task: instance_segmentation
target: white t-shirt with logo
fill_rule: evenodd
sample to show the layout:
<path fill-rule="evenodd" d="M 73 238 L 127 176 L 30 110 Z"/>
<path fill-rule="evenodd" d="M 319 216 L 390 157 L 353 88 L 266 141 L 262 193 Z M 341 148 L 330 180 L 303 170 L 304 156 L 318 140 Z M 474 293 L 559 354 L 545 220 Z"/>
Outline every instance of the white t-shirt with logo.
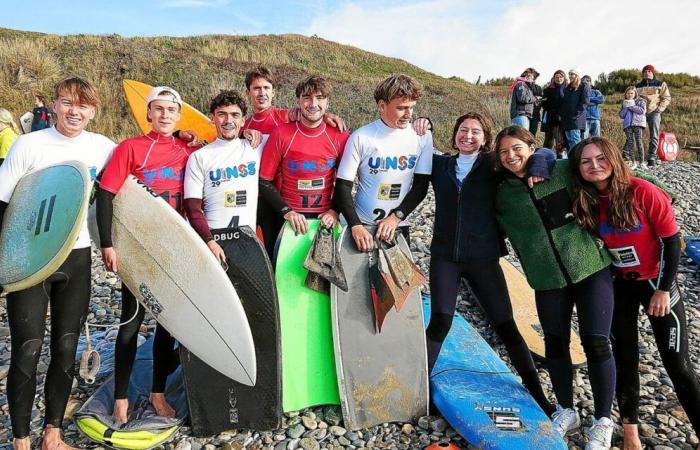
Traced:
<path fill-rule="evenodd" d="M 85 164 L 93 181 L 98 173 L 102 170 L 116 144 L 107 137 L 93 132 L 83 131 L 76 137 L 68 137 L 57 131 L 55 127 L 45 129 L 22 135 L 14 142 L 5 161 L 0 167 L 0 201 L 9 202 L 16 185 L 23 176 L 30 172 L 55 164 L 67 161 L 76 160 Z M 90 240 L 86 218 L 83 223 L 78 239 L 72 249 L 90 247 Z"/>
<path fill-rule="evenodd" d="M 354 131 L 348 140 L 337 173 L 338 178 L 354 182 L 358 177 L 355 207 L 362 224 L 371 224 L 386 217 L 393 209 L 399 206 L 412 184 L 414 174 L 430 174 L 432 169 L 433 142 L 431 133 L 427 132 L 424 136 L 418 136 L 411 126 L 404 129 L 390 128 L 379 119 Z M 404 220 L 400 225 L 408 225 Z"/>
<path fill-rule="evenodd" d="M 203 211 L 210 228 L 214 229 L 246 225 L 255 230 L 256 222 L 260 158 L 267 136 L 258 147 L 252 147 L 248 141 L 243 139 L 234 139 L 230 141 L 219 139 L 192 154 L 188 159 L 184 182 L 185 199 L 196 198 L 203 200 Z"/>

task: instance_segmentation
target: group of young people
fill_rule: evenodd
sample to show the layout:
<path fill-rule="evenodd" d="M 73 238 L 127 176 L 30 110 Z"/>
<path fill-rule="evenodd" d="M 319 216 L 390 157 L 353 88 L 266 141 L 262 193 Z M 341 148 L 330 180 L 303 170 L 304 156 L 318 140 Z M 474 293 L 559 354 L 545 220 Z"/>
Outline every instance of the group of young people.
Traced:
<path fill-rule="evenodd" d="M 581 426 L 573 397 L 573 373 L 569 348 L 572 310 L 576 306 L 594 400 L 594 423 L 586 431 L 588 449 L 610 448 L 613 426 L 610 416 L 616 388 L 623 421 L 626 448 L 641 448 L 637 431 L 639 396 L 637 321 L 641 304 L 649 315 L 664 363 L 696 432 L 699 425 L 700 386 L 690 364 L 683 303 L 675 279 L 680 249 L 678 229 L 667 194 L 648 182 L 633 177 L 614 145 L 604 138 L 588 138 L 570 149 L 570 160 L 557 160 L 552 150 L 537 148 L 534 136 L 520 125 L 506 127 L 494 138 L 490 119 L 478 112 L 466 112 L 455 121 L 451 142 L 456 154 L 434 154 L 429 120 L 412 118 L 423 89 L 417 81 L 405 75 L 393 75 L 380 82 L 374 92 L 379 118 L 350 134 L 339 117 L 328 113 L 331 85 L 320 76 L 309 76 L 296 86 L 297 107 L 285 110 L 272 105 L 276 84 L 272 73 L 261 66 L 246 75 L 246 90 L 253 114 L 246 118 L 247 103 L 236 91 L 224 91 L 211 100 L 209 110 L 218 138 L 203 148 L 187 134 L 175 131 L 183 100 L 173 87 L 156 87 L 146 102 L 152 132 L 118 144 L 85 129 L 100 103 L 94 85 L 75 77 L 58 83 L 53 100 L 56 127 L 18 138 L 0 169 L 0 218 L 18 180 L 29 171 L 68 159 L 79 159 L 101 174 L 97 196 L 97 212 L 103 259 L 108 270 L 119 272 L 119 258 L 111 243 L 112 200 L 130 174 L 138 178 L 187 218 L 217 258 L 226 257 L 212 236 L 211 229 L 260 224 L 268 250 L 286 221 L 299 233 L 307 233 L 309 219 L 318 217 L 326 228 L 336 225 L 342 215 L 359 250 L 371 251 L 379 240 L 391 240 L 398 231 L 410 237 L 408 216 L 424 199 L 431 183 L 435 193 L 435 214 L 430 269 L 432 315 L 426 332 L 429 370 L 433 367 L 452 322 L 461 278 L 466 279 L 508 352 L 511 361 L 526 387 L 563 436 Z M 51 362 L 45 384 L 46 412 L 43 449 L 67 448 L 59 431 L 71 385 L 77 340 L 88 309 L 90 286 L 90 245 L 85 224 L 73 251 L 60 269 L 40 285 L 7 296 L 13 350 L 7 391 L 16 449 L 29 448 L 29 427 L 47 304 L 51 303 Z M 533 359 L 515 323 L 499 258 L 507 253 L 503 237 L 508 237 L 536 294 L 537 311 L 545 336 L 546 365 L 551 377 L 556 405 L 544 394 Z M 122 286 L 121 326 L 116 344 L 114 417 L 125 422 L 129 406 L 126 393 L 143 312 L 126 286 Z M 178 363 L 171 335 L 159 325 L 155 332 L 152 402 L 157 415 L 174 415 L 164 396 L 165 380 Z M 373 236 L 364 225 L 377 225 Z"/>

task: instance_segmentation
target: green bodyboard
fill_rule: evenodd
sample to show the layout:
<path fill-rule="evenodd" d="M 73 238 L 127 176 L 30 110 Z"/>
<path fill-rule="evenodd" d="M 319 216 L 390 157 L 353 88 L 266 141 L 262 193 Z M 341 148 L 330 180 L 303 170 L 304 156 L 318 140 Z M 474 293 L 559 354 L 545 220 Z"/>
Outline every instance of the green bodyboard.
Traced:
<path fill-rule="evenodd" d="M 330 300 L 329 296 L 307 288 L 304 283 L 308 271 L 302 266 L 320 224 L 320 220 L 308 220 L 309 228 L 307 234 L 296 236 L 289 224 L 285 224 L 278 242 L 276 257 L 276 282 L 278 291 L 281 332 L 282 362 L 282 386 L 283 408 L 284 412 L 295 411 L 311 406 L 325 404 L 340 404 L 333 345 Z M 341 232 L 338 225 L 334 231 L 336 240 Z"/>

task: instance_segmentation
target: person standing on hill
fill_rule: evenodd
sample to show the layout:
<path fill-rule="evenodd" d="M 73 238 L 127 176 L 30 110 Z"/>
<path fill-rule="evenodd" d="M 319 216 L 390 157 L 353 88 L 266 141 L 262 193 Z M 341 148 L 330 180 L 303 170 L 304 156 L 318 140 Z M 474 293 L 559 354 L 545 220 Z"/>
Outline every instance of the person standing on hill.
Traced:
<path fill-rule="evenodd" d="M 549 85 L 544 89 L 543 94 L 544 98 L 543 105 L 544 112 L 543 114 L 542 129 L 545 133 L 544 147 L 553 149 L 560 155 L 564 145 L 564 141 L 563 130 L 561 126 L 561 110 L 564 97 L 564 92 L 568 85 L 566 74 L 563 70 L 557 70 L 553 75 Z"/>
<path fill-rule="evenodd" d="M 11 146 L 17 138 L 20 133 L 17 123 L 11 113 L 7 110 L 3 108 L 0 108 L 0 164 L 1 166 L 8 153 Z"/>
<path fill-rule="evenodd" d="M 542 104 L 544 99 L 543 94 L 543 88 L 536 82 L 540 74 L 535 69 L 531 68 L 534 75 L 533 84 L 532 82 L 530 86 L 535 97 L 535 102 L 533 108 L 533 114 L 529 126 L 529 131 L 536 137 L 538 130 L 540 126 L 542 114 Z"/>
<path fill-rule="evenodd" d="M 590 102 L 590 86 L 586 83 L 582 83 L 580 70 L 572 68 L 569 72 L 569 84 L 564 90 L 564 95 L 561 112 L 562 120 L 562 124 L 567 141 L 567 145 L 569 150 L 571 149 L 582 140 L 582 134 L 586 128 L 586 114 L 587 108 Z"/>
<path fill-rule="evenodd" d="M 46 330 L 47 311 L 50 304 L 50 360 L 43 389 L 45 406 L 42 450 L 67 450 L 72 449 L 62 439 L 62 424 L 74 377 L 76 349 L 82 326 L 86 318 L 90 301 L 91 271 L 91 247 L 87 219 L 83 219 L 80 233 L 65 261 L 52 275 L 37 285 L 8 294 L 6 307 L 11 340 L 10 365 L 7 381 L 7 400 L 15 450 L 30 450 L 30 427 L 37 386 L 37 369 Z M 20 136 L 15 142 L 0 169 L 0 230 L 4 212 L 18 182 L 26 174 L 57 163 L 77 160 L 86 165 L 92 178 L 101 170 L 115 146 L 114 142 L 102 135 L 85 131 L 100 104 L 98 91 L 91 82 L 72 76 L 61 81 L 55 87 L 52 107 L 56 114 L 56 126 Z"/>
<path fill-rule="evenodd" d="M 637 168 L 637 164 L 641 164 L 643 168 L 647 165 L 644 158 L 643 131 L 646 126 L 646 101 L 639 96 L 634 86 L 629 86 L 625 91 L 620 110 L 619 115 L 623 120 L 622 126 L 626 136 L 626 140 L 622 154 L 625 160 L 631 161 L 630 166 L 633 169 Z"/>
<path fill-rule="evenodd" d="M 517 125 L 529 130 L 535 104 L 537 99 L 533 91 L 532 86 L 536 77 L 536 71 L 531 68 L 527 68 L 521 75 L 515 79 L 510 88 L 511 92 L 510 117 L 513 125 Z"/>
<path fill-rule="evenodd" d="M 598 90 L 593 88 L 591 77 L 588 75 L 584 75 L 581 80 L 590 86 L 591 89 L 590 102 L 587 108 L 586 115 L 586 130 L 585 137 L 600 137 L 601 132 L 600 125 L 601 121 L 600 104 L 604 103 L 605 99 L 604 95 Z"/>
<path fill-rule="evenodd" d="M 655 78 L 656 70 L 653 65 L 648 64 L 642 70 L 642 79 L 636 86 L 639 96 L 645 99 L 647 104 L 646 117 L 649 130 L 649 153 L 647 161 L 648 166 L 652 166 L 656 163 L 658 143 L 661 121 L 661 115 L 666 109 L 671 101 L 671 95 L 668 87 L 666 83 Z"/>
<path fill-rule="evenodd" d="M 32 111 L 33 117 L 31 127 L 32 132 L 51 127 L 51 114 L 49 110 L 45 105 L 45 100 L 44 96 L 40 94 L 36 94 L 34 97 L 35 106 Z"/>

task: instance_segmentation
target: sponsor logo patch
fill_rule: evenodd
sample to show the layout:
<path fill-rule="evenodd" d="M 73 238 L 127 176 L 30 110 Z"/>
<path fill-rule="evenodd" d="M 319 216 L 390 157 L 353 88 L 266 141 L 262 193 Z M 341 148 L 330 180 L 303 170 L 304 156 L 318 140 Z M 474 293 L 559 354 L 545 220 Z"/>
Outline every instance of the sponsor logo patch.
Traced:
<path fill-rule="evenodd" d="M 629 267 L 634 267 L 639 265 L 640 261 L 635 249 L 634 246 L 629 246 L 625 247 L 615 248 L 610 248 L 609 251 L 612 257 L 613 266 L 622 268 Z"/>
<path fill-rule="evenodd" d="M 239 190 L 241 191 L 225 192 L 224 197 L 224 207 L 241 207 L 247 205 L 247 197 L 246 190 Z"/>
<path fill-rule="evenodd" d="M 398 200 L 401 193 L 401 189 L 402 185 L 400 184 L 381 183 L 379 186 L 377 198 L 380 200 Z"/>
<path fill-rule="evenodd" d="M 318 178 L 316 179 L 299 179 L 297 183 L 297 188 L 300 190 L 312 190 L 323 189 L 325 185 L 325 178 Z"/>

